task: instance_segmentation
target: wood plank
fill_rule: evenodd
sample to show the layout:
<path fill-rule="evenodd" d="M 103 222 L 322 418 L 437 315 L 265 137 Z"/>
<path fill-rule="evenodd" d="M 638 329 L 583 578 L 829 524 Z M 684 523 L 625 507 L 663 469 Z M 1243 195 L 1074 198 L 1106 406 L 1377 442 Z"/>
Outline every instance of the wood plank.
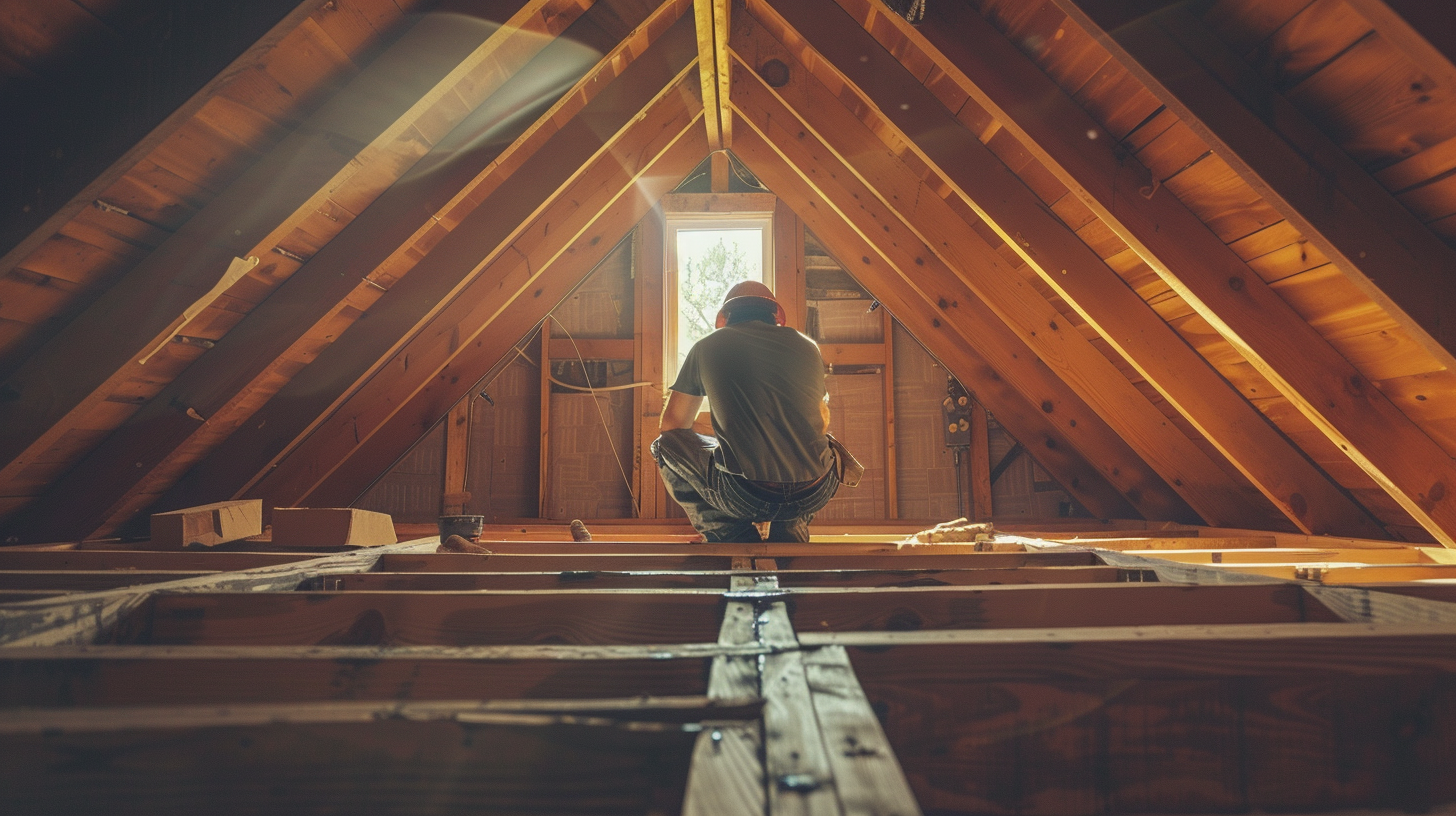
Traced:
<path fill-rule="evenodd" d="M 712 0 L 693 0 L 694 24 L 698 58 L 698 73 L 707 139 L 710 150 L 723 149 L 721 106 L 718 99 L 718 93 L 716 61 L 714 49 L 713 8 Z"/>
<path fill-rule="evenodd" d="M 866 94 L 884 117 L 892 122 L 911 144 L 948 179 L 958 193 L 1038 275 L 1043 282 L 1087 320 L 1114 349 L 1292 522 L 1306 532 L 1355 532 L 1374 538 L 1385 534 L 1372 517 L 1305 457 L 1167 324 L 968 130 L 937 104 L 933 96 L 855 25 L 828 27 L 826 21 L 850 21 L 825 0 L 812 28 L 804 28 L 810 8 L 785 10 L 785 15 Z M 846 48 L 869 54 L 869 62 L 845 59 Z"/>
<path fill-rule="evenodd" d="M 1448 304 L 1456 302 L 1448 273 L 1456 267 L 1456 251 L 1437 238 L 1285 98 L 1267 86 L 1248 65 L 1224 48 L 1194 16 L 1172 7 L 1147 16 L 1118 0 L 1057 0 L 1058 6 L 1116 56 L 1205 141 L 1219 149 L 1246 182 L 1306 236 L 1445 367 L 1456 365 L 1456 336 Z"/>
<path fill-rule="evenodd" d="M 977 24 L 978 14 L 954 21 L 959 33 L 955 40 L 935 34 L 936 28 L 926 27 L 927 38 L 939 52 L 956 54 L 948 73 L 982 105 L 996 112 L 1071 190 L 1123 239 L 1182 297 L 1330 439 L 1437 538 L 1448 545 L 1456 542 L 1445 530 L 1456 529 L 1447 516 L 1456 516 L 1456 504 L 1445 485 L 1456 483 L 1449 458 L 1376 389 L 1369 386 L 1354 368 L 1259 279 L 1254 272 L 1166 189 L 1155 190 L 1151 197 L 1119 195 L 1114 191 L 1139 187 L 1141 169 L 1134 160 L 1117 156 L 1107 140 L 1087 140 L 1084 133 L 1101 131 L 1093 119 L 992 28 Z M 974 36 L 974 48 L 965 45 Z"/>
<path fill-rule="evenodd" d="M 674 810 L 681 799 L 694 731 L 674 724 L 648 725 L 588 718 L 569 719 L 520 715 L 503 722 L 498 716 L 436 720 L 384 719 L 362 723 L 281 723 L 208 728 L 147 729 L 12 736 L 0 742 L 6 797 L 19 812 L 93 812 L 122 797 L 148 813 L 255 812 L 277 805 L 282 790 L 291 812 L 325 814 L 348 808 L 407 813 L 425 800 L 433 811 L 443 813 L 527 813 L 579 808 L 600 813 L 642 813 L 659 806 Z M 69 763 L 63 758 L 76 754 L 126 755 L 125 769 L 110 763 Z M 215 761 L 222 774 L 179 774 L 176 768 L 194 765 L 200 755 Z"/>
<path fill-rule="evenodd" d="M 441 553 L 385 553 L 377 563 L 377 571 L 388 573 L 423 572 L 457 572 L 642 571 L 695 571 L 728 569 L 735 550 L 725 548 L 717 554 L 696 555 L 686 547 L 675 553 L 602 554 L 593 552 L 571 554 L 562 546 L 557 554 L 503 553 L 492 555 Z M 906 550 L 905 554 L 857 555 L 852 553 L 813 555 L 828 548 L 824 544 L 792 549 L 778 547 L 770 551 L 779 569 L 820 571 L 854 569 L 900 570 L 929 569 L 972 569 L 993 570 L 1064 567 L 1083 567 L 1099 565 L 1096 555 L 1089 551 L 1065 551 L 1030 553 L 977 552 L 941 555 L 939 546 Z M 0 551 L 0 569 L 45 568 L 12 565 L 5 557 L 11 554 Z"/>
<path fill-rule="evenodd" d="M 1044 467 L 1074 494 L 1096 484 L 1054 457 L 1063 445 L 1101 463 L 1099 473 L 1147 517 L 1185 520 L 1192 517 L 1183 500 L 1162 484 L 1160 479 L 1059 377 L 1031 363 L 1033 352 L 932 253 L 910 234 L 892 244 L 875 244 L 866 236 L 883 234 L 891 222 L 870 224 L 856 202 L 876 200 L 869 188 L 855 182 L 851 169 L 842 166 L 831 176 L 828 170 L 834 160 L 827 150 L 803 144 L 776 119 L 760 120 L 761 113 L 740 111 L 743 127 L 737 135 L 735 153 L 791 203 L 809 226 L 844 256 L 863 260 L 847 266 L 940 360 L 970 360 L 965 364 L 950 363 L 957 378 L 974 390 L 1016 437 L 1031 440 Z M 1127 517 L 1128 512 L 1115 512 L 1106 497 L 1077 496 L 1093 500 L 1092 512 L 1103 517 Z M 937 321 L 961 339 L 953 353 L 937 335 Z M 808 205 L 810 201 L 830 203 L 839 200 L 843 206 L 820 214 Z M 745 94 L 758 80 L 745 76 L 735 85 Z M 1051 405 L 1056 415 L 1052 420 L 1036 405 Z M 996 374 L 972 376 L 983 365 Z M 995 392 L 1015 389 L 1016 400 Z M 780 118 L 793 116 L 784 108 Z"/>
<path fill-rule="evenodd" d="M 96 646 L 40 649 L 6 648 L 0 655 L 0 705 L 6 708 L 227 703 L 275 703 L 329 700 L 436 700 L 478 696 L 484 688 L 496 699 L 530 699 L 568 697 L 702 694 L 706 689 L 707 670 L 717 646 L 710 649 L 655 646 L 590 647 L 560 646 L 506 647 L 378 647 L 312 646 L 228 647 Z"/>
<path fill-rule="evenodd" d="M 1416 673 L 1450 673 L 1455 662 L 1450 648 L 1456 633 L 1450 624 L 1372 624 L 1311 622 L 1279 624 L 1167 625 L 975 631 L 970 630 L 800 633 L 800 642 L 806 647 L 837 645 L 847 647 L 862 683 L 881 672 L 897 672 L 924 680 L 941 673 L 969 682 L 1057 677 L 1072 679 L 1101 679 L 1154 676 L 1171 678 L 1298 677 L 1314 673 L 1350 676 L 1386 676 Z"/>
<path fill-rule="evenodd" d="M 401 645 L 416 644 L 467 645 L 549 643 L 585 644 L 711 642 L 716 636 L 722 593 L 711 591 L 577 591 L 564 591 L 411 594 L 407 593 L 305 593 L 191 594 L 157 596 L 118 623 L 115 642 L 186 645 Z"/>
<path fill-rule="evenodd" d="M 146 592 L 124 589 L 83 593 L 79 595 L 12 605 L 0 610 L 0 646 L 39 646 L 98 642 L 108 636 L 119 621 L 145 605 L 150 591 L 160 588 L 181 592 L 200 591 L 239 592 L 292 591 L 302 582 L 324 573 L 368 570 L 383 553 L 416 550 L 420 544 L 407 542 L 367 550 L 254 568 L 249 570 L 179 580 L 153 586 Z"/>
<path fill-rule="evenodd" d="M 41 183 L 28 211 L 15 206 L 0 235 L 0 268 L 9 269 L 88 207 L 137 162 L 189 120 L 243 67 L 260 61 L 315 11 L 311 4 L 276 0 L 264 3 L 240 2 L 214 8 L 214 15 L 189 15 L 168 19 L 154 17 L 131 29 L 131 36 L 116 40 L 132 57 L 93 53 L 93 58 L 108 59 L 107 70 L 82 71 L 49 87 L 54 102 L 48 110 L 55 121 L 69 121 L 76 135 L 62 148 L 66 159 Z M 142 52 L 153 59 L 174 59 L 177 65 L 196 65 L 196 70 L 140 73 L 116 68 L 122 64 L 134 64 Z M 115 116 L 114 100 L 128 100 L 127 116 Z M 16 117 L 9 125 L 38 127 L 32 120 Z M 212 26 L 226 18 L 228 25 Z"/>
<path fill-rule="evenodd" d="M 320 198 L 349 175 L 357 151 L 348 146 L 370 145 L 377 139 L 397 140 L 395 128 L 400 117 L 419 117 L 412 105 L 477 45 L 423 26 L 395 46 L 413 58 L 382 59 L 310 119 L 309 125 L 282 141 L 169 238 L 130 273 L 9 378 L 9 386 L 26 395 L 37 367 L 63 362 L 69 375 L 64 382 L 46 384 L 46 407 L 39 409 L 24 398 L 5 403 L 6 429 L 17 436 L 0 436 L 0 460 L 7 464 L 0 476 L 24 462 L 71 418 L 79 417 L 104 398 L 118 377 L 135 376 L 130 364 L 170 334 L 184 310 L 212 288 L 234 257 L 265 256 L 279 238 L 292 230 L 284 227 L 318 208 Z"/>
<path fill-rule="evenodd" d="M 885 630 L 1068 628 L 1142 625 L 1154 623 L 1184 624 L 1289 623 L 1300 621 L 1338 621 L 1340 617 L 1306 596 L 1300 587 L 1289 584 L 1262 584 L 1191 586 L 1150 583 L 1115 584 L 990 586 L 971 589 L 930 587 L 908 589 L 844 590 L 832 593 L 795 593 L 793 619 L 798 632 Z"/>
<path fill-rule="evenodd" d="M 360 270 L 372 270 L 460 187 L 450 174 L 428 172 L 450 163 L 462 175 L 489 164 L 505 145 L 493 142 L 473 144 L 462 134 L 440 140 L 413 170 L 433 183 L 396 187 L 343 229 L 348 235 L 314 257 L 210 352 L 211 366 L 190 368 L 115 434 L 43 502 L 36 504 L 30 526 L 75 529 L 96 524 L 71 536 L 34 532 L 40 539 L 79 538 L 91 532 L 119 506 L 124 506 L 137 485 L 168 463 L 179 444 L 208 429 L 174 406 L 181 405 L 225 428 L 240 422 L 238 396 L 260 388 L 278 371 L 278 357 L 334 313 L 350 292 L 371 286 L 359 280 Z M 318 209 L 320 197 L 353 178 L 355 152 L 340 146 L 402 142 L 399 129 L 417 120 L 452 89 L 493 68 L 492 58 L 506 59 L 508 68 L 525 63 L 535 50 L 519 53 L 522 37 L 533 50 L 542 45 L 532 26 L 482 43 L 456 41 L 469 38 L 428 25 L 398 47 L 403 52 L 397 59 L 384 59 L 320 114 L 318 123 L 274 150 L 127 278 L 124 287 L 96 306 L 93 323 L 168 312 L 158 306 L 157 275 L 167 276 L 166 298 L 187 305 L 211 286 L 233 255 L 266 257 L 277 234 L 293 220 Z M 93 361 L 88 370 L 100 377 L 115 379 L 106 358 L 74 349 L 86 324 L 76 323 L 57 343 L 55 353 Z M 473 111 L 476 121 L 493 121 L 501 102 Z M 208 253 L 196 253 L 196 241 L 211 241 L 215 233 L 233 236 L 230 242 L 209 243 Z M 232 493 L 199 490 L 206 497 L 165 508 L 201 504 Z M 66 494 L 93 496 L 86 508 L 67 508 Z M 107 354 L 125 354 L 126 338 L 111 338 Z M 391 107 L 374 103 L 385 88 L 396 102 Z M 77 393 L 91 388 L 87 403 L 101 399 L 93 386 L 76 386 Z M 354 105 L 370 112 L 370 116 L 349 116 Z M 311 169 L 303 175 L 291 171 L 295 162 Z M 150 343 L 157 329 L 136 332 Z M 33 420 L 53 429 L 59 427 L 44 417 Z M 258 208 L 259 197 L 277 206 Z M 288 184 L 275 190 L 278 178 L 289 178 Z M 544 23 L 557 15 L 540 15 Z"/>
<path fill-rule="evenodd" d="M 83 571 L 124 570 L 156 571 L 173 570 L 224 572 L 243 570 L 272 565 L 296 563 L 316 558 L 316 554 L 242 552 L 163 552 L 141 551 L 67 550 L 40 551 L 0 548 L 0 570 L 79 570 Z"/>
<path fill-rule="evenodd" d="M 634 474 L 639 518 L 662 518 L 668 516 L 669 500 L 651 451 L 651 445 L 657 436 L 665 393 L 663 332 L 665 305 L 664 282 L 664 217 L 659 206 L 642 219 L 636 228 L 633 260 L 634 284 L 634 375 L 637 380 L 652 383 L 644 388 L 634 389 Z"/>
<path fill-rule="evenodd" d="M 697 111 L 678 107 L 687 101 L 683 81 L 677 82 L 647 116 L 632 123 L 647 132 L 634 132 L 612 152 L 604 153 L 600 171 L 608 179 L 584 178 L 585 191 L 572 186 L 556 198 L 564 213 L 553 208 L 531 225 L 534 246 L 528 243 L 513 245 L 522 252 L 502 255 L 502 263 L 489 268 L 466 293 L 482 290 L 500 293 L 488 300 L 466 298 L 446 311 L 417 342 L 432 351 L 422 358 L 441 365 L 435 380 L 402 380 L 405 355 L 401 354 L 352 398 L 362 406 L 356 416 L 337 413 L 249 492 L 271 496 L 295 495 L 310 503 L 352 502 L 367 487 L 366 474 L 379 472 L 440 416 L 441 404 L 456 399 L 490 370 L 496 350 L 520 334 L 520 322 L 541 316 L 568 294 L 573 285 L 623 237 L 651 206 L 650 195 L 676 185 L 702 155 L 702 144 L 689 129 L 696 127 Z M 370 436 L 363 418 L 359 420 L 361 444 L 355 444 L 351 423 L 361 417 L 384 425 Z M 462 335 L 476 330 L 475 346 L 449 347 L 457 328 Z M 403 383 L 413 381 L 420 388 L 409 401 L 399 404 Z M 288 484 L 295 468 L 303 473 L 300 486 Z M 645 147 L 630 137 L 645 137 L 651 141 Z M 337 462 L 325 479 L 322 472 Z"/>
<path fill-rule="evenodd" d="M 445 419 L 445 435 L 441 515 L 459 515 L 464 513 L 465 505 L 470 501 L 470 495 L 466 490 L 468 473 L 471 414 L 475 395 L 473 394 L 456 403 Z"/>
<path fill-rule="evenodd" d="M 133 570 L 5 570 L 0 572 L 0 589 L 8 590 L 23 589 L 57 589 L 81 591 L 110 589 L 143 585 L 211 575 L 216 573 L 188 570 L 143 571 Z"/>
<path fill-rule="evenodd" d="M 1453 736 L 1450 678 L 1415 674 L 1355 677 L 1336 672 L 1312 672 L 1304 676 L 1169 679 L 1167 675 L 1126 675 L 1097 680 L 1070 680 L 1059 674 L 1004 682 L 967 682 L 951 649 L 915 655 L 896 648 L 901 667 L 890 667 L 856 649 L 849 653 L 868 697 L 884 714 L 885 729 L 921 802 L 932 812 L 1037 813 L 1068 812 L 1124 812 L 1143 807 L 1162 813 L 1195 813 L 1288 806 L 1308 814 L 1341 802 L 1393 809 L 1449 802 L 1454 792 L 1446 784 L 1404 786 L 1407 771 L 1440 775 L 1438 759 L 1399 735 L 1399 724 L 1419 721 L 1425 729 L 1420 745 L 1448 745 Z M 986 706 L 954 705 L 966 699 L 996 701 Z M 955 668 L 926 664 L 949 657 Z"/>
<path fill-rule="evenodd" d="M 314 588 L 329 591 L 449 591 L 575 589 L 658 589 L 713 588 L 728 589 L 730 577 L 741 574 L 731 571 L 631 571 L 566 570 L 557 572 L 405 573 L 373 572 L 324 576 Z M 951 586 L 978 586 L 994 584 L 1051 584 L 1106 583 L 1122 580 L 1126 575 L 1116 567 L 1045 567 L 1014 569 L 928 570 L 773 570 L 783 588 Z M 25 574 L 0 572 L 0 588 L 28 586 Z"/>
<path fill-rule="evenodd" d="M 258 500 L 222 502 L 151 515 L 151 545 L 161 549 L 181 549 L 194 545 L 209 547 L 260 535 L 262 531 L 262 505 Z"/>
<path fill-rule="evenodd" d="M 1268 527 L 1268 512 L 1158 410 L 1050 304 L 1009 269 L 1005 260 L 875 136 L 858 115 L 836 101 L 833 94 L 765 30 L 756 37 L 745 37 L 741 47 L 757 61 L 776 51 L 792 65 L 789 82 L 772 92 L 818 136 L 818 140 L 845 165 L 867 181 L 877 197 L 857 204 L 881 222 L 897 218 L 913 231 L 899 242 L 922 241 L 1024 342 L 1049 366 L 1205 520 L 1220 518 L 1239 520 L 1227 526 Z M 798 20 L 801 30 L 813 16 L 815 33 L 806 35 L 818 47 L 834 47 L 834 42 L 858 34 L 849 50 L 862 55 L 875 44 L 852 20 L 827 3 L 827 8 Z M 767 98 L 770 89 L 760 81 L 742 89 L 735 105 L 752 108 L 761 119 L 779 108 Z M 882 51 L 883 59 L 866 75 L 852 71 L 859 80 L 886 75 L 897 62 Z M 894 87 L 921 91 L 920 105 L 935 105 L 928 92 L 908 77 Z M 766 3 L 753 5 L 761 19 L 772 13 Z M 832 32 L 826 28 L 834 19 L 842 24 Z M 898 224 L 886 224 L 892 236 Z M 968 142 L 981 144 L 967 133 Z"/>
<path fill-rule="evenodd" d="M 897 759 L 869 701 L 859 683 L 845 651 L 839 646 L 804 653 L 804 663 L 812 704 L 825 745 L 839 800 L 845 814 L 873 814 L 892 813 L 912 816 L 921 812 Z"/>
<path fill-rule="evenodd" d="M 163 507 L 198 493 L 234 495 L 247 487 L 324 414 L 399 345 L 409 329 L 438 304 L 451 301 L 463 285 L 462 268 L 475 269 L 489 250 L 502 251 L 502 244 L 560 182 L 574 176 L 606 135 L 588 131 L 579 117 L 566 130 L 542 129 L 540 146 L 528 139 L 520 151 L 506 155 L 521 166 L 508 165 L 510 176 L 503 181 L 491 172 L 477 179 L 485 187 L 467 201 L 471 229 L 452 229 L 429 253 L 375 308 L 399 325 L 395 331 L 370 333 L 356 328 L 357 334 L 330 345 L 311 366 L 318 371 L 337 369 L 338 387 L 321 394 L 311 387 L 290 384 L 195 468 L 189 483 L 176 486 L 164 498 Z M 593 94 L 585 94 L 586 105 L 609 110 L 624 101 L 617 81 L 594 83 L 609 97 L 599 102 Z M 643 40 L 671 21 L 674 5 L 668 4 L 638 34 Z M 637 74 L 649 70 L 636 60 L 597 67 L 607 77 L 617 76 L 612 66 Z M 605 32 L 595 25 L 581 34 L 602 39 L 617 30 L 618 22 L 606 26 Z M 476 206 L 486 194 L 509 210 Z M 505 144 L 493 143 L 489 158 L 500 158 Z M 524 327 L 504 343 L 513 343 L 526 333 Z M 394 237 L 383 254 L 399 246 Z M 433 424 L 444 412 L 444 408 L 427 420 Z M 461 179 L 457 177 L 451 193 L 460 189 Z M 388 221 L 375 226 L 382 230 L 391 228 Z M 609 53 L 617 39 L 602 48 Z M 508 210 L 520 217 L 505 217 Z"/>

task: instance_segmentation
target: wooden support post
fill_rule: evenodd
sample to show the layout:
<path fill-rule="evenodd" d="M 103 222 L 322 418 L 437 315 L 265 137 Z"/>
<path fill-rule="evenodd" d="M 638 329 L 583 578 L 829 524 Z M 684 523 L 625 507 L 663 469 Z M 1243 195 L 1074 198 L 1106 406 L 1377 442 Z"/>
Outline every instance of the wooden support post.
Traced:
<path fill-rule="evenodd" d="M 549 357 L 551 322 L 549 317 L 541 325 L 539 331 L 539 412 L 540 446 L 539 451 L 538 518 L 552 518 L 550 501 L 551 487 L 551 414 L 550 410 L 551 396 L 551 362 Z"/>
<path fill-rule="evenodd" d="M 471 494 L 466 490 L 467 484 L 472 413 L 475 394 L 469 394 L 455 405 L 445 419 L 444 459 L 441 515 L 458 515 L 464 513 L 466 504 L 471 500 Z"/>
<path fill-rule="evenodd" d="M 634 379 L 651 384 L 634 390 L 634 436 L 636 443 L 633 459 L 639 518 L 667 518 L 668 498 L 651 451 L 651 445 L 657 436 L 665 396 L 663 331 L 665 310 L 664 273 L 664 217 L 660 207 L 656 207 L 638 223 L 634 245 Z"/>
<path fill-rule="evenodd" d="M 880 309 L 882 317 L 882 343 L 884 363 L 881 370 L 884 408 L 885 446 L 884 461 L 885 465 L 886 519 L 898 519 L 898 491 L 895 432 L 894 331 L 894 320 L 887 309 Z"/>
<path fill-rule="evenodd" d="M 993 517 L 993 502 L 989 439 L 989 426 L 987 410 L 978 402 L 973 400 L 971 416 L 971 442 L 968 454 L 970 461 L 969 473 L 973 510 L 973 521 L 990 521 Z"/>

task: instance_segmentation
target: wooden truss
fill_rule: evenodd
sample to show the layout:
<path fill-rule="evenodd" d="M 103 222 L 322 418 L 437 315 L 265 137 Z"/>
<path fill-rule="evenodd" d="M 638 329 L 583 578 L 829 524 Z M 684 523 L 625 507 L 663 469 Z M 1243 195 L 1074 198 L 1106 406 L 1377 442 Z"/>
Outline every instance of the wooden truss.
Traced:
<path fill-rule="evenodd" d="M 1456 609 L 1450 584 L 1419 581 L 1453 574 L 1443 552 L 1368 541 L 1142 524 L 1004 534 L 974 542 L 901 545 L 891 528 L 842 528 L 809 545 L 690 545 L 678 527 L 618 522 L 589 543 L 566 542 L 559 528 L 503 528 L 482 542 L 493 554 L 436 553 L 437 539 L 321 555 L 253 545 L 254 551 L 12 549 L 0 553 L 0 804 L 6 812 L 91 812 L 119 801 L 146 813 L 255 811 L 488 812 L 913 814 L 923 812 L 1048 813 L 1423 810 L 1456 801 L 1456 788 L 1441 771 L 1456 742 Z"/>

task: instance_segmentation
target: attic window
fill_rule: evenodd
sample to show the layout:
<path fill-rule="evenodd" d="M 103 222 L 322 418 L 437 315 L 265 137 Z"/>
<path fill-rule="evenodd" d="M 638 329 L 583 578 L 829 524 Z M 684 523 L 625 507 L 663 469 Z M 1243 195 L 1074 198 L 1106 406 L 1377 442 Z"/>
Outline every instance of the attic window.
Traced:
<path fill-rule="evenodd" d="M 664 342 L 667 354 L 666 373 L 670 384 L 692 345 L 713 330 L 716 315 L 728 288 L 740 280 L 758 280 L 772 286 L 772 218 L 770 213 L 668 214 L 666 236 L 666 321 Z"/>

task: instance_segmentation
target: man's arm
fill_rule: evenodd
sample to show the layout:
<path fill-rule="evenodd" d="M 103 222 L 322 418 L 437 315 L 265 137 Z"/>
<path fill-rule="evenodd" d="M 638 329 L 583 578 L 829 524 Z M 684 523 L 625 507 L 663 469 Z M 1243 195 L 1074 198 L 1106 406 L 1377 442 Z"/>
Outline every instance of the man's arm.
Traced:
<path fill-rule="evenodd" d="M 668 398 L 661 415 L 659 427 L 660 431 L 675 429 L 690 429 L 695 422 L 704 398 L 675 391 L 669 389 Z"/>

